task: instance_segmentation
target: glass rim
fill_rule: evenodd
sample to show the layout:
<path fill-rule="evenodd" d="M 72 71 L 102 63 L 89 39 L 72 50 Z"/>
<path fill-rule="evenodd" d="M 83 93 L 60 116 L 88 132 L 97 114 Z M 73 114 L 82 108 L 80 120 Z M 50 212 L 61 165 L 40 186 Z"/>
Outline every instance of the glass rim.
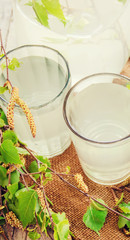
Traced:
<path fill-rule="evenodd" d="M 53 52 L 54 52 L 62 58 L 65 64 L 67 72 L 66 80 L 63 87 L 61 89 L 59 93 L 49 101 L 43 104 L 38 105 L 40 106 L 28 107 L 31 109 L 37 109 L 45 107 L 52 103 L 56 101 L 56 99 L 60 97 L 68 85 L 70 78 L 70 71 L 68 63 L 64 56 L 57 50 L 48 46 L 44 45 L 35 44 L 33 45 L 34 44 L 31 44 L 27 45 L 22 45 L 18 47 L 14 48 L 10 50 L 0 58 L 0 64 L 2 60 L 11 53 L 15 51 L 19 50 L 23 48 L 33 47 L 37 47 L 41 48 L 40 47 L 48 49 Z M 1 99 L 7 104 L 10 102 L 6 101 L 0 94 L 0 99 Z M 16 103 L 15 106 L 16 107 L 20 108 L 19 107 Z"/>
<path fill-rule="evenodd" d="M 79 132 L 75 130 L 72 126 L 68 119 L 67 115 L 67 111 L 66 110 L 67 104 L 69 97 L 75 88 L 84 81 L 92 77 L 99 76 L 108 75 L 118 77 L 118 78 L 122 78 L 129 81 L 130 83 L 130 78 L 121 74 L 105 72 L 103 74 L 103 72 L 101 73 L 97 73 L 89 75 L 83 78 L 73 85 L 68 92 L 65 97 L 63 105 L 63 116 L 66 123 L 71 132 L 72 132 L 78 137 L 81 139 L 86 141 L 90 143 L 102 145 L 112 144 L 116 143 L 121 142 L 129 138 L 130 138 L 130 134 L 129 134 L 126 136 L 122 138 L 112 141 L 99 141 L 93 140 L 89 138 L 85 137 L 82 135 L 78 133 Z"/>

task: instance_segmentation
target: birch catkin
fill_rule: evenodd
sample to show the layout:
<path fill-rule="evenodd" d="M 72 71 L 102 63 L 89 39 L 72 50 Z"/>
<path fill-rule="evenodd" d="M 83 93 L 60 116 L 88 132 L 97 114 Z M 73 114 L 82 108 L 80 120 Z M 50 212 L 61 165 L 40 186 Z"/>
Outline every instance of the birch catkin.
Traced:
<path fill-rule="evenodd" d="M 75 176 L 74 177 L 78 185 L 78 188 L 86 193 L 88 193 L 88 186 L 84 183 L 83 178 L 81 174 L 75 174 Z"/>
<path fill-rule="evenodd" d="M 12 89 L 11 96 L 7 109 L 7 117 L 8 123 L 11 129 L 14 129 L 14 107 L 16 102 L 16 98 L 17 99 L 19 95 L 18 88 L 17 87 L 13 87 Z"/>
<path fill-rule="evenodd" d="M 40 188 L 36 188 L 38 189 L 36 191 L 40 200 L 42 208 L 45 209 L 46 207 L 45 201 L 43 197 L 43 193 Z"/>
<path fill-rule="evenodd" d="M 7 109 L 7 117 L 8 123 L 11 129 L 14 129 L 14 107 L 16 102 L 22 109 L 25 114 L 29 124 L 32 135 L 34 138 L 36 135 L 36 128 L 34 120 L 30 110 L 27 105 L 19 96 L 19 92 L 17 87 L 13 87 L 12 89 L 11 96 Z"/>
<path fill-rule="evenodd" d="M 34 120 L 30 110 L 27 105 L 22 99 L 18 97 L 16 101 L 16 102 L 22 109 L 25 114 L 29 124 L 32 135 L 34 138 L 36 135 L 36 128 Z"/>
<path fill-rule="evenodd" d="M 7 223 L 11 225 L 13 227 L 15 227 L 19 229 L 23 230 L 23 227 L 21 223 L 14 213 L 12 211 L 8 211 L 10 212 L 6 213 L 6 217 Z"/>

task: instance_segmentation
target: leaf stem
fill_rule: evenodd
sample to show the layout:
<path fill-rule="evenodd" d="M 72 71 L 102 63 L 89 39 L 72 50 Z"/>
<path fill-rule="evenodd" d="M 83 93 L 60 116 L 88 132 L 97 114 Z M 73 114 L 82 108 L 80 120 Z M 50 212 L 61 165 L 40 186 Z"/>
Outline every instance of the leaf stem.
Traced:
<path fill-rule="evenodd" d="M 128 220 L 129 222 L 130 220 L 130 219 L 120 213 L 113 209 L 102 203 L 92 196 L 87 193 L 84 192 L 69 182 L 65 179 L 59 174 L 54 171 L 54 170 L 49 167 L 47 168 L 56 175 L 64 182 L 81 193 L 87 197 L 93 200 L 99 204 L 106 208 L 110 211 L 116 214 L 117 215 L 118 215 Z M 41 162 L 39 163 L 43 163 L 38 159 L 37 159 L 33 153 L 26 147 L 28 146 L 22 145 L 30 154 L 35 160 Z"/>

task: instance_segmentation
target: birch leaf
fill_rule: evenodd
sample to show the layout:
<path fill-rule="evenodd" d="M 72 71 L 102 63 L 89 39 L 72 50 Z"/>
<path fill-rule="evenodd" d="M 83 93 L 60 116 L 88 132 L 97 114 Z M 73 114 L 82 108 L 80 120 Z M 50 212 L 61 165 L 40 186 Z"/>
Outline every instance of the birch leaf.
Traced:
<path fill-rule="evenodd" d="M 48 20 L 48 14 L 45 7 L 41 4 L 36 1 L 31 2 L 33 3 L 33 9 L 37 17 L 37 19 L 40 23 L 46 27 L 49 27 Z"/>
<path fill-rule="evenodd" d="M 36 202 L 36 192 L 34 190 L 30 189 L 31 190 L 20 191 L 20 192 L 17 196 L 18 201 L 19 215 L 20 220 L 25 228 L 29 223 L 31 223 L 32 222 L 35 216 Z"/>
<path fill-rule="evenodd" d="M 91 229 L 92 230 L 93 230 L 100 236 L 99 231 L 103 226 L 105 222 L 105 221 L 108 211 L 107 209 L 100 210 L 96 209 L 98 208 L 94 206 L 93 203 L 91 203 L 83 217 L 83 221 L 87 227 Z M 99 199 L 98 200 L 104 203 L 103 200 Z M 102 206 L 100 206 L 101 208 L 102 209 Z"/>
<path fill-rule="evenodd" d="M 50 14 L 56 17 L 61 21 L 62 21 L 64 25 L 66 24 L 66 20 L 63 13 L 61 6 L 59 2 L 59 0 L 42 0 L 42 2 L 49 13 Z"/>

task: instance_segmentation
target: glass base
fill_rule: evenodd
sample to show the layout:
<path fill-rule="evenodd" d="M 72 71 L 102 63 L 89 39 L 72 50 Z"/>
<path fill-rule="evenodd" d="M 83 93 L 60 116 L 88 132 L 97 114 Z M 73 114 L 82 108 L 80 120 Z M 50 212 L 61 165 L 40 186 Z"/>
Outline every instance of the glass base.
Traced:
<path fill-rule="evenodd" d="M 111 180 L 104 180 L 106 179 L 103 180 L 96 178 L 89 174 L 87 174 L 89 173 L 83 170 L 86 176 L 94 182 L 98 184 L 105 185 L 115 185 L 120 183 L 127 179 L 129 176 L 130 178 L 130 174 L 129 173 L 125 175 L 120 178 Z"/>

